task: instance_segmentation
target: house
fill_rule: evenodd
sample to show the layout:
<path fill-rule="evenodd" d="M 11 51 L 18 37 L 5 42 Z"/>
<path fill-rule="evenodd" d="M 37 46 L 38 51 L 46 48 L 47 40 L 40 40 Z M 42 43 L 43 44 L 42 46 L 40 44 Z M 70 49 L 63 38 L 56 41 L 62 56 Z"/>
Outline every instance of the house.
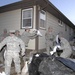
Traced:
<path fill-rule="evenodd" d="M 69 40 L 70 36 L 72 36 L 74 33 L 75 26 L 74 25 L 68 18 L 63 15 L 65 14 L 63 14 L 48 0 L 23 0 L 21 1 L 7 5 L 0 7 L 0 35 L 5 27 L 6 29 L 7 27 L 8 32 L 10 29 L 19 30 L 20 30 L 21 34 L 22 34 L 22 33 L 26 27 L 28 27 L 32 30 L 31 31 L 34 29 L 37 29 L 41 31 L 39 32 L 41 32 L 43 36 L 41 37 L 37 37 L 36 39 L 32 40 L 30 40 L 29 45 L 30 46 L 26 49 L 32 50 L 30 49 L 34 50 L 38 50 L 36 51 L 40 50 L 40 51 L 45 49 L 45 33 L 50 25 L 51 26 L 53 27 L 53 35 L 54 33 L 55 37 L 58 32 L 63 32 L 64 37 L 68 40 Z"/>

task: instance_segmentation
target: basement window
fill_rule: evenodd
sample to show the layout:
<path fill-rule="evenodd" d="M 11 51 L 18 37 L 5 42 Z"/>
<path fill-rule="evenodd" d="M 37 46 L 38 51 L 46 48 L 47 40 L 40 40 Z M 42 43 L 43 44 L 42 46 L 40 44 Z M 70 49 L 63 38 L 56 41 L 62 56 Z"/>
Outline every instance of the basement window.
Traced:
<path fill-rule="evenodd" d="M 32 8 L 28 9 L 26 9 L 22 10 L 22 28 L 32 28 Z"/>

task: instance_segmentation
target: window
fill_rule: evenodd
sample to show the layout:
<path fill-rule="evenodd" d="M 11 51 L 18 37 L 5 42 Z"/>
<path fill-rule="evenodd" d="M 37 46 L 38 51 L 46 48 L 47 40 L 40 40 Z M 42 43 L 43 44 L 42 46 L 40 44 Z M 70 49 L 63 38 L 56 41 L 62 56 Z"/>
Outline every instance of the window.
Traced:
<path fill-rule="evenodd" d="M 60 20 L 58 20 L 58 24 L 59 26 L 63 26 L 62 21 Z"/>
<path fill-rule="evenodd" d="M 26 9 L 22 10 L 22 28 L 32 28 L 32 8 L 28 9 Z"/>
<path fill-rule="evenodd" d="M 71 27 L 69 27 L 69 35 L 71 35 Z"/>
<path fill-rule="evenodd" d="M 65 23 L 65 31 L 67 31 L 67 25 Z"/>
<path fill-rule="evenodd" d="M 46 28 L 46 15 L 45 11 L 41 10 L 43 11 L 40 11 L 40 28 Z"/>

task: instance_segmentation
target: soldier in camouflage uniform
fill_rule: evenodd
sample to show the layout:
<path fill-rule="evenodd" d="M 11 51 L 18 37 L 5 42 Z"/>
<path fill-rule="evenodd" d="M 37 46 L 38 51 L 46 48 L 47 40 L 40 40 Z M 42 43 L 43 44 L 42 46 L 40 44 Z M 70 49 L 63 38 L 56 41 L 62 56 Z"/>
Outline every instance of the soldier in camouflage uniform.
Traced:
<path fill-rule="evenodd" d="M 0 60 L 3 64 L 4 62 L 4 56 L 3 56 L 6 49 L 6 46 L 4 46 L 0 52 Z M 7 29 L 4 29 L 2 34 L 0 36 L 0 42 L 5 38 L 8 36 Z"/>
<path fill-rule="evenodd" d="M 37 37 L 37 32 L 31 33 L 30 34 L 30 29 L 29 28 L 25 29 L 25 32 L 23 32 L 22 36 L 21 34 L 21 39 L 25 42 L 25 46 L 28 47 L 28 44 L 30 39 L 35 39 L 33 38 Z"/>
<path fill-rule="evenodd" d="M 60 54 L 60 57 L 67 58 L 69 58 L 70 57 L 72 53 L 72 49 L 70 45 L 70 44 L 67 39 L 63 38 L 63 33 L 61 31 L 59 34 L 60 40 L 60 44 L 62 45 L 60 45 L 62 50 L 64 51 Z"/>
<path fill-rule="evenodd" d="M 61 49 L 63 49 L 63 51 L 60 56 L 60 57 L 69 58 L 70 57 L 72 53 L 72 49 L 69 43 L 65 38 L 61 37 L 60 40 L 61 38 Z"/>
<path fill-rule="evenodd" d="M 21 70 L 20 65 L 20 58 L 19 57 L 20 49 L 19 45 L 20 47 L 21 45 L 22 53 L 21 52 L 22 56 L 25 55 L 25 45 L 23 41 L 19 38 L 14 35 L 13 31 L 10 31 L 9 35 L 11 36 L 6 37 L 0 44 L 0 49 L 5 45 L 7 45 L 7 50 L 5 54 L 5 71 L 6 75 L 10 75 L 10 71 L 12 60 L 13 60 L 15 64 L 15 68 L 17 69 L 15 69 L 17 73 L 17 75 L 20 75 Z"/>
<path fill-rule="evenodd" d="M 53 50 L 53 46 L 54 36 L 52 33 L 52 27 L 49 27 L 48 30 L 45 35 L 46 43 L 46 47 L 47 53 L 49 56 L 50 51 Z"/>
<path fill-rule="evenodd" d="M 21 38 L 20 31 L 18 30 L 16 30 L 15 33 L 16 36 L 20 38 Z"/>
<path fill-rule="evenodd" d="M 7 29 L 4 29 L 3 32 L 4 33 L 0 35 L 0 42 L 5 38 L 8 36 Z"/>

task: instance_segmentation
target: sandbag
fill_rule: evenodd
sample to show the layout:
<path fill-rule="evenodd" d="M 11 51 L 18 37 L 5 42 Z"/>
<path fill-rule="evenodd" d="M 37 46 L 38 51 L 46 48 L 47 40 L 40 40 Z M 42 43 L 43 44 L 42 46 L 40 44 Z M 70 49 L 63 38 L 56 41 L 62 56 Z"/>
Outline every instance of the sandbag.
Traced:
<path fill-rule="evenodd" d="M 40 73 L 38 71 L 39 65 L 44 58 L 48 57 L 48 55 L 44 53 L 35 53 L 33 56 L 33 58 L 29 66 L 29 75 L 40 75 Z"/>
<path fill-rule="evenodd" d="M 58 57 L 56 57 L 56 60 L 60 61 L 62 63 L 67 67 L 71 69 L 75 72 L 75 62 L 73 62 L 73 61 L 66 58 Z"/>
<path fill-rule="evenodd" d="M 46 58 L 44 58 L 43 62 L 42 60 L 39 66 L 39 70 L 38 68 L 40 75 L 75 75 L 74 71 L 67 67 L 63 64 L 54 58 L 50 57 Z"/>

